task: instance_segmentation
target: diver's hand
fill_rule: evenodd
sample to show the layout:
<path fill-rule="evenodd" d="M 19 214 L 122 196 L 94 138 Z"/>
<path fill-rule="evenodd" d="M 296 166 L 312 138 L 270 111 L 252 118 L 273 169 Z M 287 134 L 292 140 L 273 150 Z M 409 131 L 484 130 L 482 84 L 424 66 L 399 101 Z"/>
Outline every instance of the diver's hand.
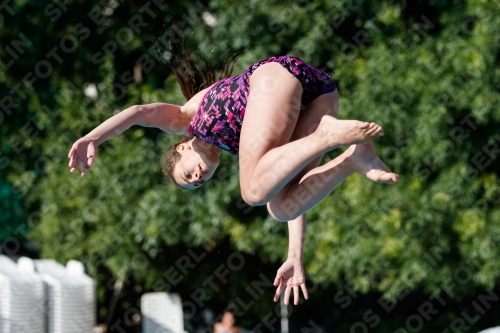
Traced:
<path fill-rule="evenodd" d="M 298 259 L 292 259 L 288 258 L 285 262 L 277 271 L 277 275 L 274 282 L 274 286 L 278 286 L 276 293 L 274 297 L 274 301 L 277 302 L 282 292 L 286 288 L 284 298 L 284 303 L 289 305 L 289 300 L 292 288 L 294 293 L 294 305 L 298 305 L 299 299 L 299 287 L 301 288 L 304 295 L 305 299 L 308 299 L 308 295 L 305 283 L 304 271 L 302 261 Z"/>
<path fill-rule="evenodd" d="M 97 145 L 94 140 L 88 137 L 82 137 L 74 143 L 71 149 L 68 154 L 68 158 L 70 158 L 69 165 L 71 173 L 77 170 L 81 162 L 81 177 L 85 176 L 86 170 L 90 169 L 96 157 L 97 149 Z"/>

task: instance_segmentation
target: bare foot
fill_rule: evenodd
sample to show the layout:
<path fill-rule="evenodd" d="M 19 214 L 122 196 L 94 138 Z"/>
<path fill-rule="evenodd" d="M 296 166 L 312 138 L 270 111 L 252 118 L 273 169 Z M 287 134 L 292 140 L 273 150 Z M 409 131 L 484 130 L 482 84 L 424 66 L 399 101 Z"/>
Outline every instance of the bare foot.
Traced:
<path fill-rule="evenodd" d="M 393 184 L 397 182 L 399 178 L 399 176 L 391 171 L 376 154 L 372 144 L 370 143 L 353 145 L 345 152 L 351 155 L 347 158 L 352 164 L 353 168 L 367 178 L 380 183 Z"/>
<path fill-rule="evenodd" d="M 330 116 L 323 116 L 315 133 L 326 145 L 328 149 L 333 149 L 343 145 L 361 144 L 366 143 L 375 138 L 384 134 L 382 129 L 378 124 L 352 120 L 339 120 Z"/>

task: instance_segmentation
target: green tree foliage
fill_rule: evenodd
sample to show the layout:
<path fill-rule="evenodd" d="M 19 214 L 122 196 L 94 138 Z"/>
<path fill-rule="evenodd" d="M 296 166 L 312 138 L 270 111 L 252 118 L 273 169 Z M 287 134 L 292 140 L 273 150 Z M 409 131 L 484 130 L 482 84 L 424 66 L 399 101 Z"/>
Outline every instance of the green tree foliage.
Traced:
<path fill-rule="evenodd" d="M 384 127 L 386 135 L 375 142 L 376 150 L 388 166 L 401 175 L 399 184 L 391 186 L 376 184 L 358 175 L 352 176 L 309 213 L 304 260 L 308 276 L 323 288 L 334 285 L 340 288 L 348 282 L 357 293 L 371 293 L 393 299 L 411 290 L 428 295 L 442 294 L 442 285 L 459 274 L 465 281 L 453 290 L 459 297 L 471 297 L 480 288 L 494 288 L 499 277 L 500 203 L 499 159 L 500 149 L 500 73 L 498 69 L 500 9 L 496 1 L 346 1 L 210 1 L 205 3 L 175 2 L 156 7 L 150 2 L 151 15 L 138 3 L 69 1 L 62 7 L 47 7 L 33 1 L 13 2 L 13 24 L 4 24 L 0 31 L 0 43 L 5 46 L 23 34 L 30 42 L 23 46 L 24 54 L 6 72 L 0 72 L 0 97 L 11 96 L 16 105 L 15 112 L 2 111 L 0 171 L 0 196 L 2 200 L 2 237 L 9 237 L 23 223 L 32 227 L 31 237 L 43 250 L 43 255 L 63 262 L 74 257 L 84 261 L 93 277 L 106 272 L 118 277 L 129 271 L 132 280 L 146 290 L 157 289 L 165 271 L 187 247 L 209 248 L 226 241 L 233 250 L 256 255 L 264 265 L 282 261 L 287 248 L 286 227 L 268 217 L 264 208 L 248 207 L 240 197 L 236 157 L 224 155 L 217 175 L 199 191 L 185 192 L 162 180 L 159 157 L 178 138 L 136 126 L 98 148 L 97 162 L 84 179 L 68 172 L 66 157 L 72 142 L 115 113 L 131 105 L 161 101 L 179 104 L 185 102 L 172 74 L 156 55 L 168 58 L 182 47 L 195 49 L 215 65 L 234 54 L 238 59 L 237 74 L 254 62 L 278 54 L 291 54 L 329 72 L 338 84 L 341 100 L 340 118 L 376 121 Z M 21 85 L 23 95 L 11 91 L 30 70 L 34 72 L 38 63 L 69 34 L 77 39 L 75 52 L 59 52 L 63 62 L 51 57 L 52 75 L 33 84 L 33 91 Z M 130 20 L 140 13 L 147 25 L 137 30 L 130 27 Z M 253 277 L 238 276 L 240 283 L 229 296 L 234 297 Z M 94 98 L 83 94 L 84 84 L 94 84 L 98 91 Z M 87 14 L 95 9 L 107 13 L 97 22 Z M 5 64 L 10 55 L 1 46 L 0 57 Z M 254 312 L 263 315 L 273 306 L 269 304 Z M 204 265 L 201 276 L 215 268 Z M 120 36 L 120 28 L 130 28 Z M 331 152 L 327 160 L 339 153 Z M 193 286 L 202 284 L 200 277 Z"/>
<path fill-rule="evenodd" d="M 308 270 L 315 280 L 325 282 L 340 281 L 344 276 L 362 291 L 378 290 L 393 298 L 407 289 L 423 288 L 428 292 L 437 292 L 444 281 L 457 269 L 465 265 L 473 271 L 473 284 L 492 288 L 498 279 L 497 249 L 499 218 L 498 201 L 500 190 L 498 175 L 500 135 L 497 130 L 499 121 L 498 60 L 499 47 L 497 27 L 499 6 L 494 2 L 468 2 L 447 6 L 445 1 L 431 4 L 387 3 L 353 5 L 349 2 L 329 3 L 319 1 L 297 2 L 285 7 L 278 3 L 259 1 L 230 6 L 225 1 L 209 3 L 218 15 L 219 25 L 213 29 L 198 30 L 199 41 L 223 40 L 227 48 L 239 50 L 242 61 L 248 62 L 278 53 L 286 53 L 296 55 L 317 66 L 333 69 L 333 77 L 339 83 L 341 99 L 341 117 L 377 121 L 383 125 L 387 135 L 376 143 L 377 149 L 388 165 L 401 175 L 401 183 L 390 187 L 373 183 L 359 176 L 352 177 L 310 213 L 309 235 L 306 251 Z M 275 239 L 263 240 L 264 231 L 276 227 L 273 220 L 250 222 L 248 229 L 235 243 L 242 248 L 282 242 L 282 233 L 269 233 Z M 260 19 L 262 25 L 255 27 L 252 19 L 232 20 L 242 11 Z M 272 258 L 279 256 L 275 246 L 262 248 Z"/>

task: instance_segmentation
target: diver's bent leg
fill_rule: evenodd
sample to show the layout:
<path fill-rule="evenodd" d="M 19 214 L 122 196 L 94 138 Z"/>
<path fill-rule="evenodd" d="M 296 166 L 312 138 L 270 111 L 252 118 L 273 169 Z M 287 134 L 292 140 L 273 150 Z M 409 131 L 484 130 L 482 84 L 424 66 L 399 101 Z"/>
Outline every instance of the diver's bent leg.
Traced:
<path fill-rule="evenodd" d="M 267 204 L 269 213 L 277 220 L 283 222 L 296 219 L 300 215 L 305 213 L 316 205 L 335 189 L 338 185 L 350 175 L 356 171 L 347 158 L 350 154 L 346 151 L 335 159 L 323 165 L 311 170 L 289 187 L 288 192 L 281 192 Z"/>
<path fill-rule="evenodd" d="M 268 202 L 275 196 L 290 182 L 312 161 L 325 153 L 339 146 L 359 142 L 366 142 L 384 133 L 381 127 L 373 123 L 369 123 L 352 120 L 338 120 L 329 115 L 323 115 L 314 132 L 293 142 L 290 141 L 298 119 L 302 89 L 299 81 L 288 73 L 281 65 L 270 63 L 258 68 L 251 77 L 250 84 L 250 92 L 241 133 L 240 144 L 240 182 L 242 197 L 249 205 L 262 205 Z"/>
<path fill-rule="evenodd" d="M 328 195 L 344 180 L 350 175 L 355 172 L 359 172 L 367 178 L 376 182 L 388 184 L 393 184 L 397 182 L 400 177 L 396 174 L 391 172 L 389 168 L 382 162 L 376 154 L 371 143 L 359 145 L 352 145 L 342 154 L 333 160 L 321 166 L 311 170 L 300 179 L 291 185 L 286 192 L 284 191 L 270 201 L 268 205 L 268 210 L 271 215 L 279 221 L 285 221 L 292 220 L 311 209 L 321 201 Z"/>

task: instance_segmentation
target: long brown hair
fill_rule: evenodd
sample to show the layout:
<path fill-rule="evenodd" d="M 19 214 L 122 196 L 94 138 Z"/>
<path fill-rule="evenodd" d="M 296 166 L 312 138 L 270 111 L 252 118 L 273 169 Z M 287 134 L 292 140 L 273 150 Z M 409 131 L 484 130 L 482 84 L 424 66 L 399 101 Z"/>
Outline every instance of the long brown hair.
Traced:
<path fill-rule="evenodd" d="M 196 56 L 198 63 L 193 59 L 193 55 L 186 51 L 182 51 L 180 55 L 175 58 L 173 62 L 168 64 L 171 69 L 175 74 L 183 94 L 187 101 L 200 91 L 210 86 L 214 83 L 224 78 L 230 77 L 236 63 L 232 57 L 222 63 L 222 67 L 214 67 L 201 55 Z M 173 175 L 173 171 L 181 155 L 177 151 L 177 147 L 181 144 L 189 141 L 194 137 L 190 136 L 186 136 L 174 145 L 162 158 L 162 173 L 175 185 L 179 186 L 175 180 Z M 220 71 L 219 79 L 216 79 L 216 71 Z"/>
<path fill-rule="evenodd" d="M 182 51 L 180 55 L 175 58 L 173 62 L 168 64 L 171 69 L 175 74 L 184 96 L 188 100 L 190 99 L 200 91 L 210 86 L 214 83 L 224 78 L 230 77 L 236 63 L 231 56 L 227 61 L 223 61 L 222 65 L 218 67 L 212 66 L 203 56 L 199 55 L 190 54 L 186 51 Z M 220 71 L 219 79 L 216 79 L 216 71 Z M 194 58 L 196 55 L 196 61 Z"/>

